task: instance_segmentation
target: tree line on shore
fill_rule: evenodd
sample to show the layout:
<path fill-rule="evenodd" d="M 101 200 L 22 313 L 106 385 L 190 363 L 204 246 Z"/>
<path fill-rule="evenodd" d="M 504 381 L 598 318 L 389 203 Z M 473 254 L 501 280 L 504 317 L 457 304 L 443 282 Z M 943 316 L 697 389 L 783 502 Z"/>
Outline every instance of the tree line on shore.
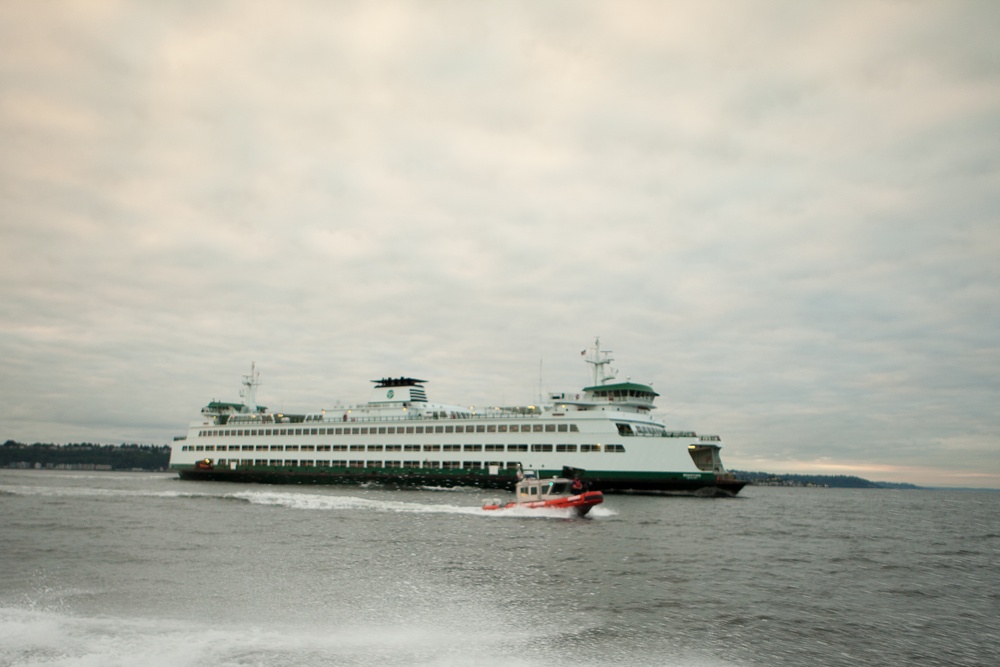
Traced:
<path fill-rule="evenodd" d="M 74 443 L 62 445 L 47 443 L 24 444 L 8 439 L 0 448 L 0 468 L 46 468 L 90 466 L 108 470 L 141 470 L 154 471 L 167 470 L 169 463 L 170 447 L 165 445 L 145 445 L 124 443 L 117 445 L 106 445 L 91 443 Z"/>
<path fill-rule="evenodd" d="M 855 476 L 843 475 L 778 474 L 763 472 L 731 471 L 737 478 L 760 486 L 805 486 L 839 488 L 878 488 L 913 489 L 920 488 L 913 484 L 886 482 L 879 481 L 875 482 Z"/>

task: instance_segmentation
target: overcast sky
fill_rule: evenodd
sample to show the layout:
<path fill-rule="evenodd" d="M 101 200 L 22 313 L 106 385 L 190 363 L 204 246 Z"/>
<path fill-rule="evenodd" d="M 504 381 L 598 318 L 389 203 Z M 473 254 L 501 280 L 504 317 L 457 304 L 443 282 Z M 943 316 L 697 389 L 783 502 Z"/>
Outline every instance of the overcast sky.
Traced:
<path fill-rule="evenodd" d="M 373 378 L 403 374 L 426 379 L 430 399 L 475 406 L 536 401 L 539 391 L 578 389 L 590 380 L 579 352 L 600 336 L 624 378 L 653 383 L 668 427 L 722 435 L 725 464 L 735 469 L 848 475 L 925 485 L 1000 486 L 1000 3 L 944 1 L 634 2 L 335 2 L 46 2 L 5 0 L 0 15 L 0 441 L 167 443 L 212 399 L 233 400 L 253 360 L 263 376 L 258 401 L 274 409 L 307 411 L 367 399 Z"/>

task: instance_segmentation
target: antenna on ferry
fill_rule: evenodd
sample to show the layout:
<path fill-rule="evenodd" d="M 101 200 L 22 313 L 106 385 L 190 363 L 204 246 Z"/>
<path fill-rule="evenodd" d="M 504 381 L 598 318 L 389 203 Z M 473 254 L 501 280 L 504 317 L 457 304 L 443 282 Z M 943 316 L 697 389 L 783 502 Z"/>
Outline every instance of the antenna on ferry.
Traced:
<path fill-rule="evenodd" d="M 240 391 L 240 396 L 245 399 L 245 404 L 248 411 L 252 414 L 256 414 L 257 410 L 256 399 L 256 388 L 261 384 L 259 380 L 259 373 L 255 369 L 255 362 L 252 362 L 250 374 L 242 376 L 242 383 L 244 388 Z"/>
<path fill-rule="evenodd" d="M 617 370 L 609 367 L 606 372 L 604 367 L 609 365 L 614 360 L 611 356 L 612 350 L 601 350 L 599 337 L 596 337 L 593 349 L 593 354 L 591 358 L 585 359 L 586 362 L 593 365 L 593 386 L 603 384 L 607 381 L 615 378 L 617 374 Z"/>

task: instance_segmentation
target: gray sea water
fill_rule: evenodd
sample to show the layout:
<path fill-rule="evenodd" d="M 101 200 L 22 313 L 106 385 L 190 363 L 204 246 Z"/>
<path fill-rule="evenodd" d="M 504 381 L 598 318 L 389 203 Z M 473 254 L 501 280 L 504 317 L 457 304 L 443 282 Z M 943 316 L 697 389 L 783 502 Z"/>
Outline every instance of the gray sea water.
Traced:
<path fill-rule="evenodd" d="M 585 520 L 552 513 L 482 512 L 483 491 L 396 491 L 354 487 L 276 487 L 183 482 L 168 474 L 0 471 L 0 666 L 121 666 L 494 665 L 508 667 L 554 665 L 996 665 L 1000 648 L 1000 494 L 984 492 L 835 490 L 749 487 L 736 499 L 611 496 Z"/>

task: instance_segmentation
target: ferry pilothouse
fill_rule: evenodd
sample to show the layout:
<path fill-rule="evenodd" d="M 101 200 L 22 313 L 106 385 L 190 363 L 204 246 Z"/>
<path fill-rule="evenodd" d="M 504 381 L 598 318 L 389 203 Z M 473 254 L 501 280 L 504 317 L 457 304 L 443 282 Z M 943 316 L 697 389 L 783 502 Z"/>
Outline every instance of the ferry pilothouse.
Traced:
<path fill-rule="evenodd" d="M 651 415 L 657 393 L 647 384 L 615 381 L 610 350 L 601 350 L 599 340 L 582 356 L 592 367 L 592 384 L 578 391 L 551 393 L 542 405 L 497 407 L 479 411 L 467 407 L 429 402 L 425 387 L 428 381 L 407 377 L 377 379 L 368 402 L 305 414 L 273 413 L 257 404 L 256 393 L 260 380 L 254 365 L 243 379 L 242 403 L 210 402 L 201 412 L 203 417 L 172 443 L 170 465 L 182 479 L 240 482 L 317 484 L 374 482 L 400 486 L 514 488 L 519 470 L 533 470 L 541 478 L 560 476 L 570 468 L 594 491 L 712 495 L 734 495 L 745 485 L 722 467 L 720 437 L 670 429 Z"/>

